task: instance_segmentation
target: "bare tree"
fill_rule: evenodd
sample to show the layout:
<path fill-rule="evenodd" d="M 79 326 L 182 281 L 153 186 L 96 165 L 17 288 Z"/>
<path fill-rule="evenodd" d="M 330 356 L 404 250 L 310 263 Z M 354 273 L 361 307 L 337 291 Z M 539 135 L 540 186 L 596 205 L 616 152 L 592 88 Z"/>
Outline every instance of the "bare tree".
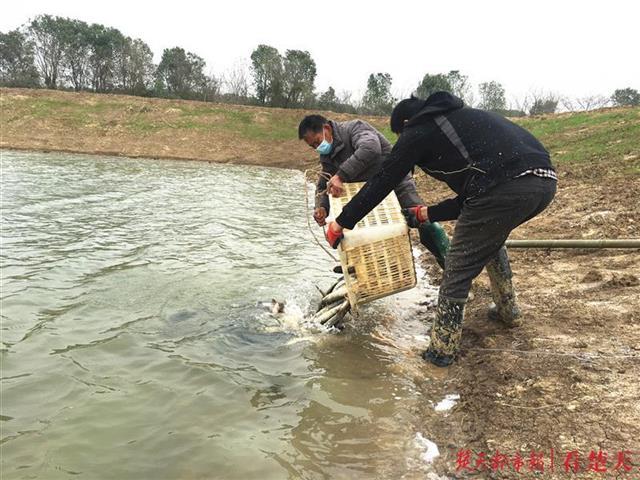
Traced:
<path fill-rule="evenodd" d="M 350 106 L 355 106 L 354 104 L 353 97 L 353 93 L 350 91 L 346 90 L 342 90 L 338 95 L 339 102 L 345 104 L 352 105 Z"/>
<path fill-rule="evenodd" d="M 581 111 L 586 111 L 605 107 L 610 105 L 611 99 L 598 94 L 581 97 L 561 97 L 560 102 L 563 108 L 570 112 Z"/>
<path fill-rule="evenodd" d="M 467 105 L 467 106 L 472 107 L 476 104 L 476 98 L 472 87 L 470 86 L 469 85 L 469 90 L 467 94 L 465 95 L 464 100 Z"/>
<path fill-rule="evenodd" d="M 560 95 L 550 92 L 546 92 L 543 90 L 538 90 L 532 89 L 527 96 L 529 100 L 529 106 L 528 110 L 523 110 L 530 115 L 536 115 L 554 113 L 555 112 L 560 101 Z"/>
<path fill-rule="evenodd" d="M 564 110 L 571 112 L 578 110 L 578 107 L 576 101 L 572 98 L 567 96 L 563 96 L 560 98 L 560 102 Z"/>
<path fill-rule="evenodd" d="M 202 84 L 202 97 L 203 101 L 207 102 L 215 101 L 219 95 L 221 86 L 221 81 L 214 74 L 211 68 L 208 75 L 205 75 Z"/>
<path fill-rule="evenodd" d="M 527 93 L 524 97 L 518 98 L 514 98 L 509 104 L 509 109 L 524 112 L 528 112 L 531 106 L 531 101 L 530 97 Z"/>
<path fill-rule="evenodd" d="M 221 76 L 221 86 L 224 94 L 228 95 L 232 98 L 239 99 L 243 99 L 247 97 L 249 93 L 249 88 L 248 71 L 246 65 L 239 62 Z"/>
<path fill-rule="evenodd" d="M 610 104 L 610 99 L 602 95 L 590 95 L 588 96 L 576 98 L 576 102 L 580 109 L 586 111 L 605 107 Z"/>

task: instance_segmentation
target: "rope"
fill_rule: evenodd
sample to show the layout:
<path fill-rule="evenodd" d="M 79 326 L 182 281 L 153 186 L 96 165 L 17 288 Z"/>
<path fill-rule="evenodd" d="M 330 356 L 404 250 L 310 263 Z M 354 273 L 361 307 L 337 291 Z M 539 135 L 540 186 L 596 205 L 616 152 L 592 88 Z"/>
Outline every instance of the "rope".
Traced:
<path fill-rule="evenodd" d="M 309 177 L 309 172 L 315 173 L 319 176 L 330 176 L 324 172 L 320 172 L 308 169 L 304 171 L 303 181 L 305 192 L 306 216 L 307 225 L 310 232 L 314 240 L 327 254 L 331 258 L 336 262 L 339 263 L 339 261 L 318 239 L 315 233 L 312 228 L 309 211 L 310 211 L 309 202 L 309 195 L 307 182 Z M 325 191 L 317 192 L 316 196 L 320 196 L 326 193 L 326 189 Z M 323 231 L 326 235 L 325 227 L 323 225 Z"/>
<path fill-rule="evenodd" d="M 587 358 L 636 358 L 640 359 L 640 355 L 628 354 L 600 354 L 585 352 L 584 353 L 578 352 L 573 353 L 538 350 L 525 350 L 509 349 L 487 348 L 469 348 L 470 351 L 502 352 L 517 353 L 528 354 L 532 355 L 567 356 Z"/>

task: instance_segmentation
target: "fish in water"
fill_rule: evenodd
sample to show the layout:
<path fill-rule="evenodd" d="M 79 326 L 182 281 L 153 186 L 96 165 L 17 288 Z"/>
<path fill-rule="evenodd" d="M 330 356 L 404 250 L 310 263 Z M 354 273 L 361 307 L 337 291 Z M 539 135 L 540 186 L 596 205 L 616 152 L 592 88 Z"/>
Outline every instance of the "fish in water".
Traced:
<path fill-rule="evenodd" d="M 266 301 L 260 301 L 255 305 L 269 312 L 274 315 L 278 315 L 284 313 L 286 304 L 286 300 L 281 302 L 273 298 L 270 302 Z"/>
<path fill-rule="evenodd" d="M 275 299 L 272 299 L 270 309 L 271 313 L 275 315 L 284 313 L 285 309 L 286 302 L 284 301 L 280 302 Z"/>

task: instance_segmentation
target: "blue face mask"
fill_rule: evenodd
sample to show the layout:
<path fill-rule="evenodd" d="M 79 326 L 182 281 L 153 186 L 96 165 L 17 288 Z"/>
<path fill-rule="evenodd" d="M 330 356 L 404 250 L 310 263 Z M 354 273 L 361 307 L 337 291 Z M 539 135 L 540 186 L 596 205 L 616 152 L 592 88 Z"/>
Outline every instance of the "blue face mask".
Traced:
<path fill-rule="evenodd" d="M 329 155 L 332 149 L 332 144 L 327 141 L 325 137 L 324 128 L 323 129 L 323 140 L 320 145 L 316 148 L 316 151 L 321 155 Z"/>

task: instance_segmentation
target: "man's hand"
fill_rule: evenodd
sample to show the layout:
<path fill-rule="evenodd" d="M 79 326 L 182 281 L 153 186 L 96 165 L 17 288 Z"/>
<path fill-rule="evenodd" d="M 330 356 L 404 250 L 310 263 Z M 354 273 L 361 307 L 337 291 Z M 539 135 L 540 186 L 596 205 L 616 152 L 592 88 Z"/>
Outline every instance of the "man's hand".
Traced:
<path fill-rule="evenodd" d="M 343 195 L 344 192 L 343 181 L 337 174 L 332 176 L 329 180 L 327 185 L 327 189 L 328 193 L 335 197 L 339 197 Z"/>
<path fill-rule="evenodd" d="M 344 237 L 343 233 L 343 229 L 337 222 L 333 221 L 328 224 L 326 234 L 326 239 L 332 248 L 335 249 L 337 248 L 340 242 Z"/>
<path fill-rule="evenodd" d="M 414 228 L 418 228 L 424 223 L 429 222 L 428 213 L 427 207 L 421 205 L 404 209 L 401 210 L 406 220 L 409 227 Z"/>
<path fill-rule="evenodd" d="M 326 209 L 323 207 L 319 207 L 314 209 L 313 217 L 316 222 L 319 226 L 323 226 L 326 225 L 326 221 L 327 213 Z"/>

